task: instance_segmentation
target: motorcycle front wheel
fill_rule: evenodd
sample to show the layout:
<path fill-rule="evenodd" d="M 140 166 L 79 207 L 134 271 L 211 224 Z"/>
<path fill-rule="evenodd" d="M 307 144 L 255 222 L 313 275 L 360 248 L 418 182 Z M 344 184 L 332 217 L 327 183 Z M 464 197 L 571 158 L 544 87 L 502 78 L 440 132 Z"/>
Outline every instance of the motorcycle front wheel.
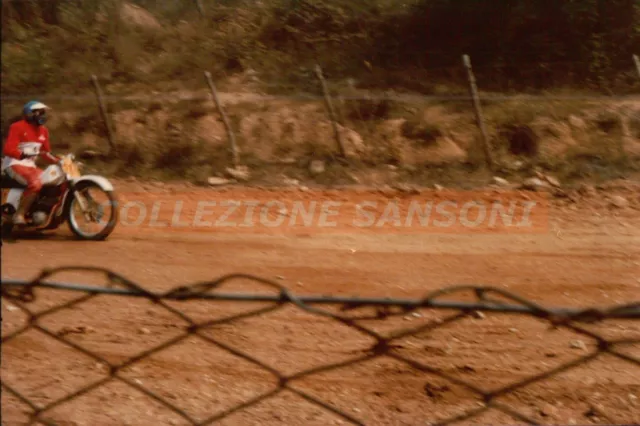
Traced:
<path fill-rule="evenodd" d="M 112 191 L 105 191 L 100 186 L 93 182 L 83 182 L 76 187 L 73 194 L 66 213 L 69 227 L 75 236 L 81 239 L 95 241 L 105 240 L 114 230 L 119 216 L 117 202 L 115 195 Z M 98 225 L 95 231 L 85 231 L 81 225 L 86 223 Z M 95 195 L 102 196 L 103 200 L 97 201 Z M 109 210 L 109 214 L 105 217 L 105 210 Z"/>

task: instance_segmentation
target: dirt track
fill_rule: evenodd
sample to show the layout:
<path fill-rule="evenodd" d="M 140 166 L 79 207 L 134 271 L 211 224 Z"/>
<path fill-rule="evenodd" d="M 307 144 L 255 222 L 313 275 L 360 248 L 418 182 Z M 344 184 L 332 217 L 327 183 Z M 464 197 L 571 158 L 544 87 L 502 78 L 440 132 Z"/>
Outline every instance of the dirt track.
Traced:
<path fill-rule="evenodd" d="M 456 284 L 488 285 L 504 289 L 545 305 L 571 307 L 604 306 L 636 301 L 640 292 L 640 202 L 634 189 L 619 192 L 631 201 L 627 208 L 612 208 L 600 195 L 572 202 L 554 200 L 548 207 L 547 227 L 528 232 L 468 232 L 460 227 L 442 233 L 335 228 L 330 232 L 277 228 L 172 230 L 149 227 L 121 226 L 106 243 L 73 242 L 65 229 L 54 236 L 3 246 L 2 276 L 30 279 L 43 267 L 78 265 L 106 267 L 152 290 L 160 291 L 238 271 L 276 280 L 297 294 L 322 294 L 390 297 L 420 297 L 433 290 Z M 523 317 L 489 314 L 482 318 L 470 318 L 400 342 L 398 353 L 488 390 L 535 375 L 595 350 L 594 341 L 562 330 L 553 331 L 542 321 Z M 478 407 L 478 397 L 465 388 L 386 357 L 301 380 L 292 384 L 369 424 L 422 424 L 439 421 Z M 200 421 L 275 387 L 273 376 L 194 337 L 123 370 L 122 375 L 132 378 Z M 497 399 L 543 424 L 631 423 L 640 421 L 640 368 L 605 355 L 588 364 Z M 242 319 L 206 332 L 233 347 L 246 351 L 285 374 L 362 355 L 373 341 L 351 329 L 291 307 L 259 318 Z M 65 337 L 117 363 L 176 335 L 181 331 L 175 317 L 145 301 L 104 296 L 42 319 L 41 324 L 56 332 L 67 330 Z M 96 361 L 79 355 L 39 332 L 32 331 L 3 346 L 3 380 L 41 404 L 105 375 Z M 188 424 L 182 419 L 136 391 L 115 381 L 77 400 L 57 407 L 50 416 L 63 425 Z M 225 419 L 222 424 L 346 424 L 344 420 L 286 391 Z M 198 321 L 249 310 L 248 306 L 192 302 L 175 305 Z M 234 191 L 194 191 L 186 198 L 274 200 L 297 192 Z M 366 324 L 373 328 L 402 328 L 444 317 L 452 313 L 424 311 L 422 315 Z M 640 338 L 640 323 L 627 321 L 592 327 L 608 337 Z M 389 194 L 330 192 L 304 194 L 305 199 L 333 199 L 348 203 L 366 199 L 384 200 Z M 22 424 L 26 407 L 3 393 L 3 425 Z M 3 334 L 23 324 L 24 315 L 3 301 Z M 186 199 L 171 189 L 134 195 L 129 187 L 129 196 L 141 201 Z M 518 420 L 492 410 L 469 423 L 512 424 Z M 92 275 L 64 272 L 53 280 L 97 284 L 106 282 Z M 68 299 L 70 295 L 43 291 L 34 305 L 41 309 Z M 263 287 L 244 281 L 228 286 L 227 291 L 264 291 Z M 622 351 L 640 359 L 640 344 Z M 446 197 L 433 193 L 413 197 Z M 572 347 L 580 339 L 586 347 Z"/>

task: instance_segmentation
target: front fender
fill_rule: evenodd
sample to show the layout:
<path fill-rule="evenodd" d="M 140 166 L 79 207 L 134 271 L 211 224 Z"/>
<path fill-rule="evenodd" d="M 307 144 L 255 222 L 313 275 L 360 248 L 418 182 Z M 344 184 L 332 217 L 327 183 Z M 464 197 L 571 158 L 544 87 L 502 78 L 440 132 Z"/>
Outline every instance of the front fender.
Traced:
<path fill-rule="evenodd" d="M 101 176 L 95 175 L 83 175 L 83 176 L 76 178 L 70 180 L 71 188 L 65 193 L 63 201 L 56 215 L 57 216 L 64 214 L 65 216 L 67 215 L 71 204 L 71 200 L 73 199 L 75 190 L 76 187 L 84 182 L 92 182 L 96 184 L 103 190 L 107 192 L 114 191 L 114 187 L 109 180 Z"/>
<path fill-rule="evenodd" d="M 114 187 L 109 180 L 102 176 L 94 175 L 84 175 L 80 177 L 72 179 L 72 185 L 75 187 L 82 182 L 90 181 L 98 185 L 102 190 L 107 191 L 114 191 Z"/>

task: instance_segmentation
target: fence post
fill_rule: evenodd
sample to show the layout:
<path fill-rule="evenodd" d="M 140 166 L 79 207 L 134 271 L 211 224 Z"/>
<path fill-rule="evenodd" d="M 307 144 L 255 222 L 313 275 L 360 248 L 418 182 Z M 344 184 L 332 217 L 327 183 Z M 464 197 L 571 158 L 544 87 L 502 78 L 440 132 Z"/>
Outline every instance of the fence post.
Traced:
<path fill-rule="evenodd" d="M 329 113 L 333 128 L 335 137 L 341 157 L 346 157 L 346 149 L 340 135 L 339 129 L 337 123 L 336 115 L 333 107 L 328 89 L 320 66 L 316 64 L 315 71 L 317 76 L 321 83 L 322 88 L 325 102 L 327 108 Z"/>
<path fill-rule="evenodd" d="M 633 57 L 633 61 L 634 60 L 639 77 L 640 77 L 640 58 L 636 55 L 634 53 Z"/>
<path fill-rule="evenodd" d="M 110 154 L 112 154 L 116 151 L 115 137 L 108 115 L 101 88 L 96 75 L 92 75 L 92 79 L 94 86 L 99 106 L 103 120 L 107 129 L 108 139 L 110 147 Z"/>
<path fill-rule="evenodd" d="M 493 160 L 489 143 L 489 139 L 482 113 L 479 95 L 478 95 L 475 77 L 473 73 L 469 56 L 465 54 L 463 57 L 463 62 L 467 70 L 470 87 L 470 92 L 475 112 L 477 124 L 481 132 L 482 139 L 486 162 L 490 170 L 493 170 Z"/>
<path fill-rule="evenodd" d="M 201 17 L 205 16 L 204 15 L 204 9 L 201 0 L 195 0 L 196 6 L 198 10 Z"/>
<path fill-rule="evenodd" d="M 221 115 L 223 120 L 224 125 L 226 129 L 230 145 L 233 166 L 234 168 L 238 166 L 238 151 L 235 136 L 233 132 L 232 128 L 226 115 L 220 103 L 217 92 L 216 88 L 211 78 L 210 72 L 206 71 L 204 73 L 217 109 Z"/>

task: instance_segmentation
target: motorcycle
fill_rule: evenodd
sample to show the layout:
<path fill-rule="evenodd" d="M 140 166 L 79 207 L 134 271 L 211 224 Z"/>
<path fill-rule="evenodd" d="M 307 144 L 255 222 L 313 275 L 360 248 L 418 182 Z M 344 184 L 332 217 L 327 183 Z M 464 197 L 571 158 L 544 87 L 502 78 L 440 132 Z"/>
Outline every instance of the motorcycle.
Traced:
<path fill-rule="evenodd" d="M 107 178 L 96 175 L 83 175 L 80 171 L 82 164 L 75 161 L 73 153 L 61 156 L 61 164 L 51 164 L 43 170 L 42 180 L 43 186 L 25 216 L 27 223 L 18 228 L 28 232 L 39 232 L 57 229 L 66 221 L 73 234 L 79 239 L 94 241 L 105 240 L 114 230 L 118 220 L 119 213 L 113 185 Z M 1 180 L 2 194 L 2 230 L 3 238 L 13 232 L 14 226 L 12 219 L 26 186 L 2 172 Z M 87 222 L 100 224 L 96 232 L 91 232 L 81 229 L 80 217 Z M 106 197 L 106 201 L 99 203 L 88 191 L 96 191 Z M 105 209 L 111 210 L 109 216 L 105 215 Z M 78 209 L 80 218 L 75 213 Z"/>

